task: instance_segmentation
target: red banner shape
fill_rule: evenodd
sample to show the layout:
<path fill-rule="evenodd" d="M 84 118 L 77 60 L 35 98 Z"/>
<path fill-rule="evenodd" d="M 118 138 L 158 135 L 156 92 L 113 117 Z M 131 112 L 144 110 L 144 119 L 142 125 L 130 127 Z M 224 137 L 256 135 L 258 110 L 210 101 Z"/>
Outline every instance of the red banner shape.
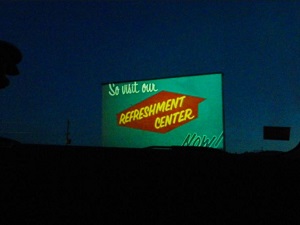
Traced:
<path fill-rule="evenodd" d="M 204 98 L 197 97 L 165 91 L 161 91 L 145 100 L 117 114 L 117 125 L 122 126 L 144 130 L 161 133 L 166 133 L 195 119 L 198 117 L 198 104 L 205 100 Z"/>

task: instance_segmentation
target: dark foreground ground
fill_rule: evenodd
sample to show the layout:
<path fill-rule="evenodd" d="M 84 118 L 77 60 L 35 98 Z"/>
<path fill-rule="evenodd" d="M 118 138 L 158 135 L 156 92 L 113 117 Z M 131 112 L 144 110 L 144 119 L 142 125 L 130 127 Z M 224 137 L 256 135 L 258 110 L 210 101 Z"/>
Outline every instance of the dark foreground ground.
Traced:
<path fill-rule="evenodd" d="M 300 216 L 300 151 L 299 147 L 287 153 L 276 152 L 268 153 L 257 153 L 237 155 L 208 149 L 176 148 L 172 150 L 134 149 L 118 149 L 83 147 L 27 145 L 18 145 L 12 148 L 0 148 L 1 194 L 0 202 L 1 208 L 0 224 L 124 224 L 129 221 L 135 224 L 172 224 L 190 224 L 195 222 L 201 224 L 296 224 Z"/>

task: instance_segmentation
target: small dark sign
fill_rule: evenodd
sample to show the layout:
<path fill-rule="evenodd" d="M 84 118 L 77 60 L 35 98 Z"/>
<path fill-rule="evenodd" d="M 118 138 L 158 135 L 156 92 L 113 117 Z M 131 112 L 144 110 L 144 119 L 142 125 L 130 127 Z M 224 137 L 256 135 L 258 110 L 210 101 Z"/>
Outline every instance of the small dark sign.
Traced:
<path fill-rule="evenodd" d="M 283 140 L 287 141 L 290 140 L 290 127 L 278 127 L 268 126 L 264 126 L 264 139 L 271 140 Z"/>

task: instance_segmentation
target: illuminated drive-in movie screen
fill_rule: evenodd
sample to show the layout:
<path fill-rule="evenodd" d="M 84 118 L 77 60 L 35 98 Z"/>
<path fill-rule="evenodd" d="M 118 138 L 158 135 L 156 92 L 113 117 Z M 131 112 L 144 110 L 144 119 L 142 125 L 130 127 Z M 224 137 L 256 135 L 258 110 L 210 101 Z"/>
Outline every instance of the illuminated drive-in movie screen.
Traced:
<path fill-rule="evenodd" d="M 219 149 L 225 149 L 224 138 L 223 103 L 223 92 L 222 87 L 223 73 L 216 73 L 214 74 L 190 75 L 158 79 L 122 82 L 115 82 L 102 84 L 102 147 L 119 147 L 140 148 L 157 146 L 160 147 L 183 146 L 190 146 L 207 147 Z"/>

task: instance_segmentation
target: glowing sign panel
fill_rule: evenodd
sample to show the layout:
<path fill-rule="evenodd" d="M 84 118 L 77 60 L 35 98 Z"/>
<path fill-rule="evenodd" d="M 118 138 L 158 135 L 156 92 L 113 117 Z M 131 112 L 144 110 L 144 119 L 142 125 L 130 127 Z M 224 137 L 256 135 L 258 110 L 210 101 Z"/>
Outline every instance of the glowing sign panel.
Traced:
<path fill-rule="evenodd" d="M 224 149 L 224 139 L 222 82 L 222 74 L 208 74 L 204 75 L 199 75 L 187 76 L 117 83 L 102 84 L 102 145 L 105 147 L 125 147 L 136 148 L 154 146 L 203 146 L 221 149 Z"/>

